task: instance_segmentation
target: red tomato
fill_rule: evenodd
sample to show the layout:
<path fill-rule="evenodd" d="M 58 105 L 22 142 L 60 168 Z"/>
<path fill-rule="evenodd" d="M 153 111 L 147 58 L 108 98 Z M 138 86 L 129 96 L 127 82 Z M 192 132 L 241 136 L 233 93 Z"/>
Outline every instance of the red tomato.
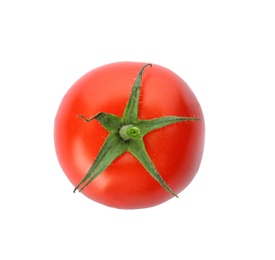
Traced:
<path fill-rule="evenodd" d="M 200 105 L 193 92 L 181 78 L 171 71 L 161 66 L 153 64 L 151 67 L 144 68 L 138 108 L 138 120 L 148 120 L 168 116 L 191 117 L 200 118 L 196 121 L 184 121 L 161 127 L 150 132 L 142 138 L 148 155 L 162 178 L 175 194 L 179 194 L 192 180 L 198 171 L 202 157 L 204 145 L 204 119 Z M 109 133 L 98 120 L 87 122 L 78 116 L 81 114 L 87 118 L 93 117 L 101 112 L 115 115 L 122 118 L 127 103 L 135 80 L 144 63 L 132 62 L 118 62 L 99 67 L 87 73 L 72 86 L 62 100 L 55 119 L 54 135 L 56 151 L 59 162 L 64 172 L 75 187 L 80 183 L 92 165 Z M 172 199 L 173 195 L 166 190 L 152 177 L 141 163 L 127 150 L 118 157 L 100 174 L 87 185 L 81 192 L 89 198 L 107 206 L 124 209 L 133 209 L 151 207 Z"/>

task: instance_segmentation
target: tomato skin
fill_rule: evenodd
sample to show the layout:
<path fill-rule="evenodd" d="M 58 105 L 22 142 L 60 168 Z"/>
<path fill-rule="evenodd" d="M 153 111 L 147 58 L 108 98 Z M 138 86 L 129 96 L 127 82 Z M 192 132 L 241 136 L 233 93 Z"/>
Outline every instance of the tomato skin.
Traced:
<path fill-rule="evenodd" d="M 146 63 L 130 62 L 119 62 L 102 66 L 89 72 L 79 79 L 69 90 L 64 97 L 56 114 L 54 132 L 55 146 L 58 159 L 63 171 L 75 187 L 88 171 L 108 134 L 98 121 L 85 122 L 77 116 L 81 114 L 89 118 L 100 112 L 110 113 L 122 117 L 125 106 L 128 100 L 132 85 L 140 69 Z M 198 171 L 202 157 L 204 145 L 204 118 L 200 105 L 193 92 L 183 80 L 171 71 L 161 66 L 153 64 L 152 68 L 145 69 L 143 77 L 139 107 L 139 119 L 149 119 L 167 116 L 199 117 L 201 119 L 195 122 L 189 121 L 174 124 L 152 131 L 143 138 L 147 152 L 162 177 L 174 192 L 179 193 L 190 183 Z M 86 196 L 91 199 L 107 206 L 124 209 L 135 209 L 155 206 L 172 198 L 170 194 L 153 179 L 136 158 L 135 159 L 128 151 L 115 160 L 106 170 L 89 184 L 82 192 Z"/>

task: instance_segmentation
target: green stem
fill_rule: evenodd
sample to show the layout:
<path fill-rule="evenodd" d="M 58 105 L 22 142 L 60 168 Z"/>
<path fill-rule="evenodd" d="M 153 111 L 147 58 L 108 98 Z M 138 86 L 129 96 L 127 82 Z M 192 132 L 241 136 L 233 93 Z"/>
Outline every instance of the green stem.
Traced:
<path fill-rule="evenodd" d="M 136 139 L 139 137 L 140 137 L 140 129 L 137 127 L 133 125 L 125 125 L 122 127 L 121 128 L 119 132 L 120 136 L 123 140 Z"/>

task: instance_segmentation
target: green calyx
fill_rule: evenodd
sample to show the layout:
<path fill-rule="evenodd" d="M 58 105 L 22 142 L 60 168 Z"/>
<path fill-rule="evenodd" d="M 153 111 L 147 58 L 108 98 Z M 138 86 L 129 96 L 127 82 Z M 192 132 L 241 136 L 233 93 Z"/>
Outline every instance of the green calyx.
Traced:
<path fill-rule="evenodd" d="M 177 197 L 177 196 L 163 179 L 159 173 L 148 155 L 142 138 L 148 133 L 156 129 L 164 127 L 178 122 L 194 120 L 200 120 L 196 117 L 190 117 L 168 116 L 147 120 L 138 120 L 138 106 L 143 72 L 145 68 L 153 65 L 147 64 L 140 70 L 132 87 L 130 97 L 124 111 L 122 118 L 112 114 L 101 112 L 89 119 L 82 115 L 78 115 L 86 122 L 89 122 L 95 118 L 109 133 L 109 134 L 102 146 L 95 160 L 86 174 L 79 184 L 75 187 L 74 192 L 79 189 L 80 193 L 84 188 L 107 168 L 114 160 L 127 151 L 131 153 L 143 166 L 152 177 L 168 192 L 172 195 Z"/>

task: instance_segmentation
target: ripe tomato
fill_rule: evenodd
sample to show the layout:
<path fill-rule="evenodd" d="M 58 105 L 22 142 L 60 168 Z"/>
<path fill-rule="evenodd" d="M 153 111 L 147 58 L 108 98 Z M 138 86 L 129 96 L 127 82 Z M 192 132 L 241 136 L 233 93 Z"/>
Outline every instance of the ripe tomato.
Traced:
<path fill-rule="evenodd" d="M 79 79 L 69 90 L 64 97 L 59 107 L 55 120 L 54 135 L 56 151 L 59 162 L 64 172 L 73 185 L 89 198 L 107 206 L 124 209 L 133 209 L 151 207 L 167 201 L 187 187 L 198 171 L 202 157 L 204 145 L 204 119 L 200 105 L 193 92 L 181 78 L 171 71 L 161 66 L 134 62 L 118 62 L 99 67 L 89 72 Z M 159 123 L 158 118 L 166 120 L 181 118 L 179 122 L 165 123 Z M 124 138 L 125 133 L 130 133 L 131 137 Z M 151 127 L 152 121 L 157 125 Z"/>

